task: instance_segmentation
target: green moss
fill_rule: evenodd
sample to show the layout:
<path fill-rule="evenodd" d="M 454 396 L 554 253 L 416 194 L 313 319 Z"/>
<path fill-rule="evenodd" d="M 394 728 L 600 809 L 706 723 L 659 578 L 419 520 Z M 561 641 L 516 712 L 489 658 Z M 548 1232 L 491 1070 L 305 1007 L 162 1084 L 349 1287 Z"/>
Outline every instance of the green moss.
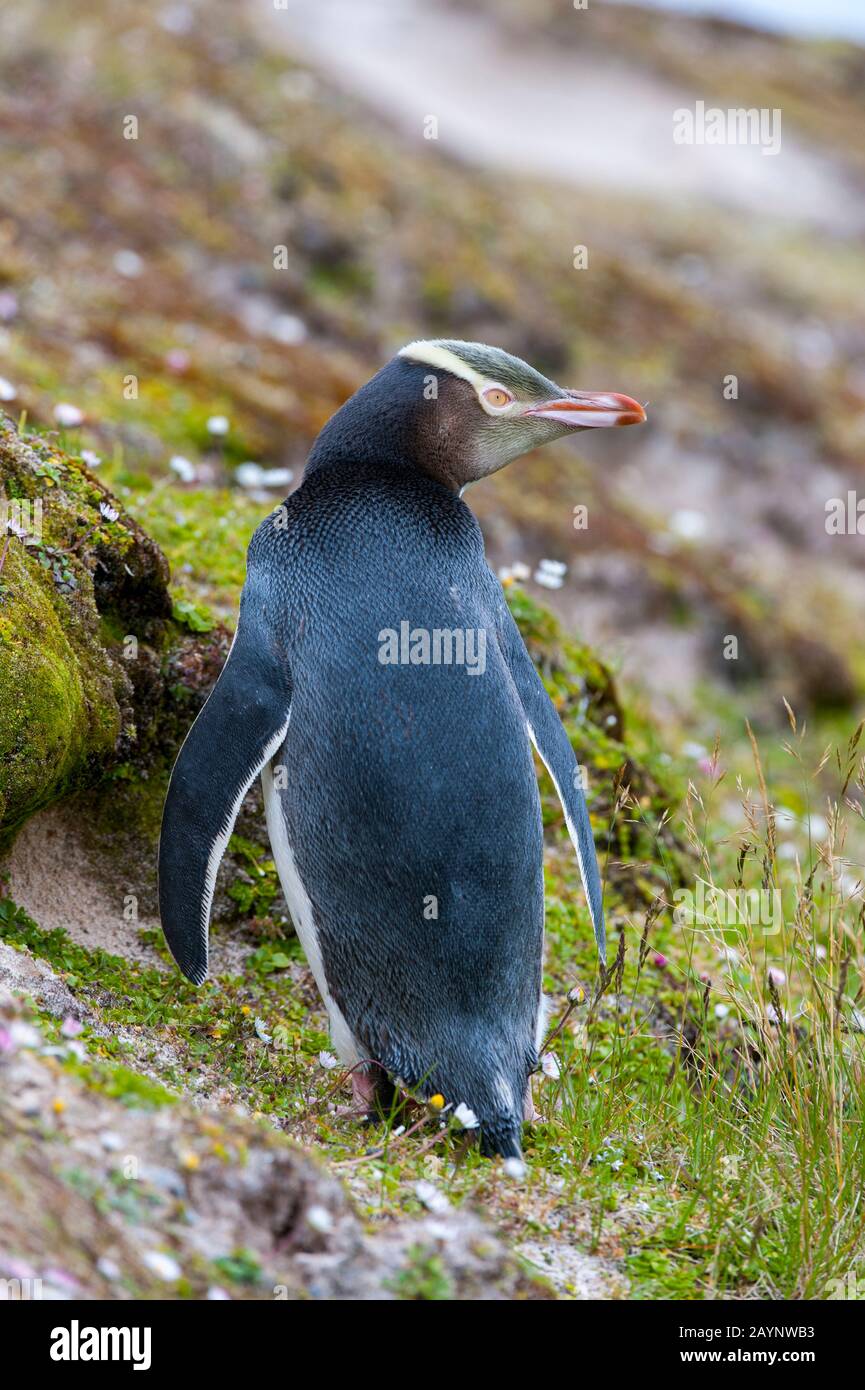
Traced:
<path fill-rule="evenodd" d="M 400 1300 L 423 1301 L 451 1301 L 456 1295 L 441 1258 L 434 1250 L 418 1245 L 410 1249 L 406 1266 L 386 1285 Z"/>
<path fill-rule="evenodd" d="M 82 533 L 81 514 L 87 508 L 83 522 L 97 528 L 100 518 L 86 481 L 63 461 L 28 449 L 7 426 L 0 426 L 0 481 L 7 500 L 26 499 L 30 508 L 17 514 L 32 528 L 25 537 L 9 536 L 2 576 L 4 584 L 0 605 L 0 833 L 7 836 L 32 810 L 91 778 L 94 766 L 111 754 L 121 733 L 126 677 L 102 646 L 90 572 L 69 545 L 72 532 Z M 63 475 L 63 489 L 55 481 Z"/>
<path fill-rule="evenodd" d="M 65 1068 L 81 1079 L 90 1088 L 120 1101 L 129 1108 L 152 1110 L 177 1103 L 179 1096 L 170 1092 L 163 1086 L 119 1063 L 94 1063 L 72 1059 L 65 1062 Z"/>

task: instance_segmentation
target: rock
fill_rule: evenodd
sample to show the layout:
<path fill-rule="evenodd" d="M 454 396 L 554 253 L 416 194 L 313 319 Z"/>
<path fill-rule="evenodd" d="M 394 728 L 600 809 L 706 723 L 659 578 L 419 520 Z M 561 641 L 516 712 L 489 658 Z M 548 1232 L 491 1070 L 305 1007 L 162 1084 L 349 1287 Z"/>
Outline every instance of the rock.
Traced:
<path fill-rule="evenodd" d="M 172 621 L 168 563 L 158 547 L 95 478 L 81 459 L 63 453 L 47 439 L 19 436 L 9 420 L 0 413 L 0 825 L 0 848 L 5 848 L 31 813 L 72 792 L 95 784 L 124 759 L 144 763 L 157 752 L 171 754 L 219 671 L 225 646 L 222 631 L 191 637 Z M 193 697 L 185 702 L 177 698 L 178 681 Z"/>

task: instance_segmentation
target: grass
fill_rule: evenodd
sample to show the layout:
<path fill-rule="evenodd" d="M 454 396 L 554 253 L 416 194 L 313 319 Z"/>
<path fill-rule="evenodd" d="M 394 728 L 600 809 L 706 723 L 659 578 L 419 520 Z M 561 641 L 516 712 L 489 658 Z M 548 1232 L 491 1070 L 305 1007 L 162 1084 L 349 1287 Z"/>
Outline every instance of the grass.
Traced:
<path fill-rule="evenodd" d="M 222 1087 L 329 1157 L 373 1223 L 417 1211 L 434 1196 L 483 1209 L 514 1242 L 540 1242 L 553 1266 L 574 1247 L 623 1271 L 631 1298 L 824 1298 L 860 1286 L 865 1237 L 862 1179 L 865 1172 L 865 1015 L 859 1011 L 865 978 L 865 915 L 853 855 L 862 838 L 861 725 L 845 743 L 818 755 L 791 713 L 791 731 L 782 749 L 806 807 L 829 793 L 826 831 L 817 843 L 805 827 L 791 829 L 774 808 L 756 741 L 751 747 L 753 785 L 723 767 L 720 746 L 671 817 L 697 865 L 690 891 L 674 878 L 646 910 L 628 910 L 613 893 L 611 963 L 597 978 L 574 865 L 555 831 L 548 855 L 548 952 L 546 988 L 560 1007 L 546 1044 L 558 1066 L 533 1081 L 538 1118 L 525 1135 L 525 1176 L 481 1159 L 452 1117 L 422 1106 L 393 1115 L 377 1129 L 364 1129 L 334 1112 L 348 1085 L 343 1073 L 323 1070 L 317 1055 L 328 1047 L 321 1014 L 306 1007 L 287 968 L 299 955 L 294 940 L 265 940 L 249 952 L 242 974 L 222 976 L 196 991 L 173 974 L 86 950 L 60 932 L 44 933 L 9 903 L 0 904 L 0 934 L 50 960 L 117 1036 L 105 1039 L 83 1035 L 96 1054 L 86 1079 L 129 1104 L 165 1104 L 189 1067 L 218 1076 Z M 413 1251 L 397 1293 L 402 1298 L 435 1300 L 449 1296 L 431 1250 Z M 612 814 L 660 840 L 664 832 L 623 786 Z M 739 823 L 731 824 L 730 778 L 740 807 Z M 157 1036 L 171 1045 L 165 1055 L 149 1046 Z"/>

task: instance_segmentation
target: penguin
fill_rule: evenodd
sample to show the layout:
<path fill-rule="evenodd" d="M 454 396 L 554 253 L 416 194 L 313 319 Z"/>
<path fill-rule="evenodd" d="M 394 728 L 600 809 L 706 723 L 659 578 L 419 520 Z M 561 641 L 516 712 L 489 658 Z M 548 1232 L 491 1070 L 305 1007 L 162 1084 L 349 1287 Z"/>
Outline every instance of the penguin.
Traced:
<path fill-rule="evenodd" d="M 484 1155 L 518 1158 L 544 1026 L 542 987 L 544 920 L 542 819 L 532 747 L 548 769 L 565 813 L 601 957 L 606 947 L 601 881 L 579 769 L 567 734 L 521 639 L 498 580 L 487 565 L 480 526 L 463 499 L 463 490 L 529 451 L 577 430 L 643 422 L 643 406 L 623 394 L 565 390 L 522 360 L 495 346 L 437 338 L 408 344 L 332 416 L 313 444 L 300 486 L 254 531 L 234 639 L 221 675 L 180 750 L 167 790 L 159 846 L 159 903 L 167 945 L 187 979 L 200 984 L 208 970 L 208 926 L 216 874 L 244 796 L 256 777 L 262 780 L 268 834 L 286 902 L 329 1017 L 333 1048 L 353 1076 L 355 1101 L 369 1115 L 388 1111 L 396 1081 L 424 1100 L 436 1095 L 473 1113 Z"/>

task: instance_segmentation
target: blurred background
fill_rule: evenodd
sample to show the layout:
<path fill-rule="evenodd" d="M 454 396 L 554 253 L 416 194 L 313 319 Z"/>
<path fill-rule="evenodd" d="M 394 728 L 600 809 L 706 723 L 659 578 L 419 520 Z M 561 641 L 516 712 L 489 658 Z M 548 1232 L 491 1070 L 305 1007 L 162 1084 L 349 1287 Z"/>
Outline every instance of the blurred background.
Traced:
<path fill-rule="evenodd" d="M 0 371 L 4 409 L 64 433 L 168 552 L 181 600 L 229 619 L 237 602 L 247 538 L 267 507 L 297 484 L 310 443 L 330 412 L 407 339 L 447 335 L 498 343 L 573 387 L 619 389 L 650 403 L 646 429 L 586 437 L 522 461 L 472 492 L 494 566 L 513 570 L 609 661 L 670 737 L 707 737 L 712 727 L 778 719 L 781 692 L 798 708 L 827 712 L 857 704 L 865 678 L 861 641 L 865 562 L 861 536 L 827 534 L 826 503 L 862 486 L 865 433 L 865 200 L 863 11 L 851 0 L 815 6 L 761 0 L 640 7 L 594 0 L 584 11 L 558 0 L 354 0 L 138 3 L 96 0 L 45 7 L 9 0 L 0 19 Z M 674 111 L 696 104 L 781 110 L 781 148 L 675 144 Z M 575 529 L 575 506 L 588 509 L 585 528 Z"/>

